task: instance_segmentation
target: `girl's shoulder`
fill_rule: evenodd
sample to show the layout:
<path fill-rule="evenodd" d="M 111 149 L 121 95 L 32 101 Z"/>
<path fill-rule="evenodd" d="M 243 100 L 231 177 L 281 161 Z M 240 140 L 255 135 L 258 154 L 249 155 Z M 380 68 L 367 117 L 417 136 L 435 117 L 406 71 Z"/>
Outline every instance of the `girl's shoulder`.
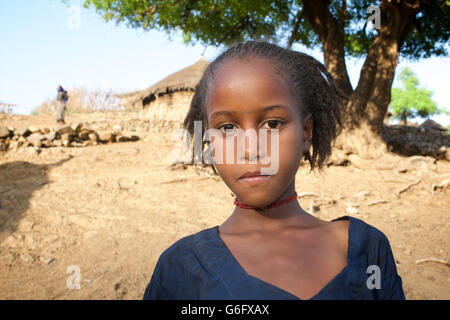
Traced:
<path fill-rule="evenodd" d="M 160 260 L 165 260 L 169 262 L 175 262 L 175 260 L 183 260 L 192 255 L 196 255 L 199 247 L 200 248 L 204 249 L 206 245 L 211 244 L 214 239 L 215 241 L 216 226 L 210 228 L 202 230 L 194 234 L 189 235 L 184 237 L 180 239 L 175 242 L 165 250 L 163 252 L 160 257 Z"/>
<path fill-rule="evenodd" d="M 347 219 L 345 220 L 350 220 L 349 229 L 348 251 L 349 261 L 363 261 L 367 264 L 379 264 L 384 261 L 386 257 L 392 257 L 392 252 L 390 243 L 385 233 L 376 227 L 358 218 L 350 216 L 344 216 L 331 220 L 333 221 Z"/>

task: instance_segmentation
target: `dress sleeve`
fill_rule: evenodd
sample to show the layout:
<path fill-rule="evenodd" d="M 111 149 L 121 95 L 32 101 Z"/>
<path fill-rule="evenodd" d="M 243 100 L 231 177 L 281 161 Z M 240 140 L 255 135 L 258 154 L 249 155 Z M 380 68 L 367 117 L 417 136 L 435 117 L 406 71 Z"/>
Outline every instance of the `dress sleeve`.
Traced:
<path fill-rule="evenodd" d="M 405 297 L 402 285 L 402 280 L 397 271 L 394 257 L 391 248 L 390 244 L 387 238 L 383 233 L 379 232 L 378 251 L 378 265 L 381 271 L 381 287 L 379 292 L 379 298 L 387 300 L 405 300 Z"/>
<path fill-rule="evenodd" d="M 166 281 L 163 279 L 167 279 L 168 273 L 169 268 L 167 268 L 167 261 L 162 254 L 160 258 L 159 258 L 154 270 L 150 281 L 146 288 L 143 298 L 143 300 L 165 300 L 172 299 L 170 292 L 170 281 Z"/>

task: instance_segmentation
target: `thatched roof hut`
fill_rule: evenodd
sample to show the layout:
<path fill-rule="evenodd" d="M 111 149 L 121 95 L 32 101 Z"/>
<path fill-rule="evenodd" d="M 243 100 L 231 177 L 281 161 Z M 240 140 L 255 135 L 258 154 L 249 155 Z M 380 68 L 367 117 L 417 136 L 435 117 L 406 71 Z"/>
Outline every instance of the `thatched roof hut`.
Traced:
<path fill-rule="evenodd" d="M 146 89 L 139 91 L 115 95 L 121 99 L 121 103 L 126 110 L 131 110 L 140 111 L 151 116 L 159 115 L 159 119 L 165 119 L 164 114 L 171 112 L 177 111 L 176 113 L 187 111 L 187 107 L 189 107 L 195 88 L 208 64 L 208 61 L 202 56 L 197 63 L 170 75 Z"/>

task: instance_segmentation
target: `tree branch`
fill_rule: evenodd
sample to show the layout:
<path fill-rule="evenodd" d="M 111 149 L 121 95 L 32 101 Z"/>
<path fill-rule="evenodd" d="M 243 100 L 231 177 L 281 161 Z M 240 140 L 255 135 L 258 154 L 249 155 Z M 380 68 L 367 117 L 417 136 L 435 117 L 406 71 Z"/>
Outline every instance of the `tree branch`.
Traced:
<path fill-rule="evenodd" d="M 227 33 L 218 41 L 219 45 L 223 43 L 227 38 L 235 32 L 244 29 L 248 24 L 250 19 L 249 15 L 247 15 L 240 19 L 236 25 L 233 28 L 229 29 Z"/>
<path fill-rule="evenodd" d="M 340 14 L 340 23 L 342 30 L 344 29 L 345 25 L 346 16 L 347 12 L 346 7 L 346 0 L 342 0 L 342 4 Z"/>
<path fill-rule="evenodd" d="M 301 21 L 303 17 L 303 9 L 300 9 L 297 15 L 297 18 L 292 32 L 287 45 L 287 49 L 291 49 L 293 43 L 295 38 L 296 33 L 297 34 Z"/>

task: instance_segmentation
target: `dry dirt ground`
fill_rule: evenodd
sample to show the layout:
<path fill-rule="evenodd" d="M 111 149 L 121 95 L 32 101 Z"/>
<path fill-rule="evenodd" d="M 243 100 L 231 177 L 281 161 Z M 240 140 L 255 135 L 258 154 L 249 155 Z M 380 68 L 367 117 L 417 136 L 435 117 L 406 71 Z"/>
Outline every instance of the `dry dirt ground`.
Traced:
<path fill-rule="evenodd" d="M 141 299 L 160 253 L 179 238 L 222 223 L 233 210 L 233 199 L 228 188 L 220 179 L 193 168 L 172 170 L 170 166 L 174 143 L 168 133 L 150 133 L 146 132 L 141 141 L 100 145 L 82 148 L 48 148 L 37 154 L 30 149 L 0 155 L 0 216 L 1 220 L 0 255 L 0 299 Z M 449 187 L 437 188 L 432 193 L 432 186 L 450 178 L 450 162 L 442 161 L 422 166 L 420 161 L 412 165 L 408 158 L 389 154 L 383 159 L 364 161 L 362 165 L 330 166 L 321 174 L 308 173 L 309 167 L 305 164 L 298 172 L 296 182 L 297 192 L 312 192 L 318 194 L 298 198 L 301 206 L 321 219 L 328 220 L 345 215 L 355 216 L 380 229 L 389 238 L 407 299 L 450 299 L 450 276 L 448 264 L 433 262 L 415 263 L 422 259 L 433 258 L 448 262 L 450 258 L 449 216 L 450 208 Z M 22 116 L 8 120 L 0 120 L 0 124 L 15 127 L 53 125 L 53 118 L 42 116 Z M 71 122 L 89 119 L 93 115 L 74 115 L 67 119 Z M 76 270 L 80 271 L 80 288 L 69 288 L 77 283 L 73 281 Z"/>

